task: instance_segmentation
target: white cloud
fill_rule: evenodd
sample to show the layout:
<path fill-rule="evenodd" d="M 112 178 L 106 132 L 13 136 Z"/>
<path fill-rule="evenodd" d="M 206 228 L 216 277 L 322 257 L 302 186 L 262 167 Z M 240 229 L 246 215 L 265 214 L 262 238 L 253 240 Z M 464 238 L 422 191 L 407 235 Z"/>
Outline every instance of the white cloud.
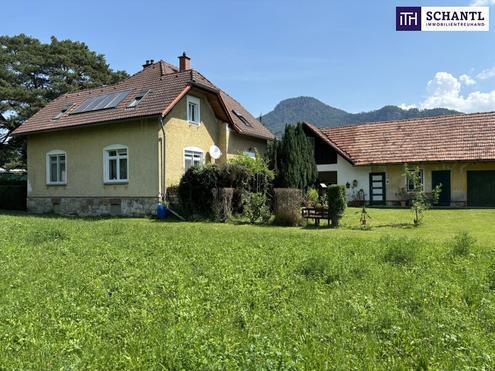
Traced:
<path fill-rule="evenodd" d="M 476 76 L 477 78 L 483 80 L 488 79 L 492 77 L 495 77 L 495 67 L 491 67 L 493 68 L 489 68 L 482 71 Z"/>
<path fill-rule="evenodd" d="M 464 75 L 459 76 L 459 81 L 463 84 L 467 86 L 471 86 L 476 84 L 476 81 L 468 75 L 466 74 L 462 74 Z"/>
<path fill-rule="evenodd" d="M 495 5 L 495 0 L 473 0 L 470 5 L 473 6 L 484 6 Z"/>
<path fill-rule="evenodd" d="M 490 111 L 495 110 L 495 90 L 488 92 L 475 91 L 465 95 L 461 95 L 461 77 L 457 78 L 451 74 L 446 72 L 437 72 L 433 79 L 428 82 L 427 87 L 428 97 L 418 106 L 423 109 L 428 108 L 437 108 L 439 107 L 452 109 L 464 112 L 471 112 Z"/>
<path fill-rule="evenodd" d="M 403 103 L 398 106 L 398 107 L 404 110 L 408 110 L 411 109 L 416 108 L 418 107 L 414 104 L 407 104 Z"/>

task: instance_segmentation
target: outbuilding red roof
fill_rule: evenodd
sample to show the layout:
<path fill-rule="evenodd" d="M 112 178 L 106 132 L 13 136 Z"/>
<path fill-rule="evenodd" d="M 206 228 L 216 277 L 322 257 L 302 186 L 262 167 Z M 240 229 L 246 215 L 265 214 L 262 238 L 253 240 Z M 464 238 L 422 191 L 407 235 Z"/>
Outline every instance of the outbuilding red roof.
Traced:
<path fill-rule="evenodd" d="M 306 124 L 308 128 L 314 132 L 346 158 L 355 165 L 428 162 L 447 161 L 490 161 L 495 160 L 495 112 L 464 114 L 374 123 L 370 123 L 332 128 L 317 128 L 310 124 Z"/>
<path fill-rule="evenodd" d="M 22 135 L 51 130 L 66 129 L 86 125 L 138 118 L 143 117 L 164 115 L 169 112 L 185 93 L 192 88 L 207 89 L 217 95 L 226 112 L 232 126 L 240 134 L 267 139 L 272 139 L 274 135 L 236 101 L 212 83 L 197 71 L 192 69 L 180 71 L 174 66 L 163 61 L 160 61 L 147 66 L 142 70 L 117 84 L 63 95 L 54 100 L 30 118 L 14 131 L 12 135 Z M 94 111 L 79 113 L 73 113 L 87 98 L 104 94 L 128 90 L 129 94 L 116 107 Z M 136 107 L 128 108 L 129 103 L 143 90 L 149 90 Z M 68 106 L 72 107 L 59 118 L 54 120 L 55 116 Z M 240 112 L 248 124 L 243 123 L 233 112 Z"/>

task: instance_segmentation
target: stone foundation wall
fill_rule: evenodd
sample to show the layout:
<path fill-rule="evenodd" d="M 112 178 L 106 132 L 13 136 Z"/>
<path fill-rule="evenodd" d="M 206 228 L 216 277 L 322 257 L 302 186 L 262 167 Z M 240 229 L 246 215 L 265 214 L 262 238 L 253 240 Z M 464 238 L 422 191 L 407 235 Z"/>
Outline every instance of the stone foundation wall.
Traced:
<path fill-rule="evenodd" d="M 156 212 L 157 199 L 154 197 L 130 198 L 93 198 L 71 197 L 51 198 L 53 197 L 38 197 L 34 198 L 30 197 L 27 200 L 27 208 L 29 212 L 41 214 L 46 213 L 54 213 L 63 215 L 84 216 L 108 216 L 112 215 L 117 216 L 132 216 L 136 217 L 150 215 L 154 215 Z"/>

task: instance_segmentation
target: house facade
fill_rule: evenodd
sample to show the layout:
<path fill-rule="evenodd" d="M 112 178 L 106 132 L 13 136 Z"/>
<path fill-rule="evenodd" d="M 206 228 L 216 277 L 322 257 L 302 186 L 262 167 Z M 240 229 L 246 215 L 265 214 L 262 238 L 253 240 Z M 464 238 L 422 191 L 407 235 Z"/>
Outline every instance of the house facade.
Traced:
<path fill-rule="evenodd" d="M 185 55 L 179 56 L 179 68 L 162 61 L 147 61 L 140 72 L 115 85 L 64 95 L 54 100 L 19 127 L 13 134 L 27 136 L 28 197 L 27 206 L 29 211 L 40 213 L 51 212 L 80 215 L 123 215 L 136 216 L 150 214 L 155 209 L 159 194 L 165 194 L 168 187 L 177 185 L 186 170 L 196 164 L 214 163 L 221 164 L 242 152 L 254 156 L 256 151 L 265 153 L 267 141 L 274 136 L 236 101 L 190 66 L 190 59 Z"/>
<path fill-rule="evenodd" d="M 321 183 L 346 185 L 350 201 L 362 197 L 371 204 L 384 205 L 398 205 L 411 197 L 412 186 L 405 176 L 405 163 L 411 168 L 419 169 L 419 175 L 426 192 L 431 192 L 437 185 L 441 185 L 439 206 L 470 207 L 495 207 L 495 112 L 466 114 L 364 124 L 331 128 L 318 128 L 308 123 L 304 124 L 304 129 L 309 138 L 315 143 L 315 158 Z"/>

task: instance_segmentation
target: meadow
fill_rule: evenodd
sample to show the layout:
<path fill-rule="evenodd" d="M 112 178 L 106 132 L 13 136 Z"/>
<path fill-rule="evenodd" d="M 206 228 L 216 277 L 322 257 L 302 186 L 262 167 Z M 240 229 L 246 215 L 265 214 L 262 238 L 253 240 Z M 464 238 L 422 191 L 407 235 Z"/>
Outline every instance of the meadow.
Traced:
<path fill-rule="evenodd" d="M 159 222 L 149 219 L 79 219 L 0 212 L 0 369 L 358 369 L 460 369 L 465 368 L 490 369 L 495 367 L 495 210 L 430 210 L 423 225 L 413 228 L 410 210 L 370 209 L 371 230 L 359 228 L 359 209 L 349 208 L 339 230 L 312 227 L 296 228 L 209 223 Z"/>

